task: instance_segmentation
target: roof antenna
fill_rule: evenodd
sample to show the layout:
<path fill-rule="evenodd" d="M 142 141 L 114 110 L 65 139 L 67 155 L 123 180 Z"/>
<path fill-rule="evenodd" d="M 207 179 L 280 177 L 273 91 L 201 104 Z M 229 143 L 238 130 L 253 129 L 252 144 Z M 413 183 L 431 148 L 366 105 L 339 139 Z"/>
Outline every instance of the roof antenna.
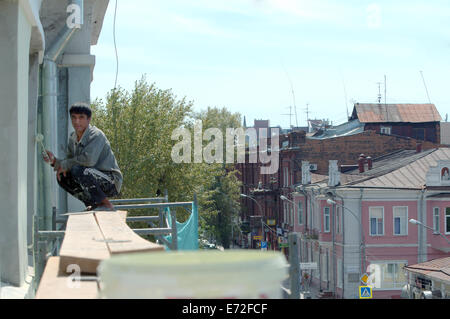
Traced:
<path fill-rule="evenodd" d="M 385 92 L 384 92 L 385 106 L 387 102 L 386 101 L 386 75 L 384 75 L 384 86 Z"/>
<path fill-rule="evenodd" d="M 345 83 L 344 78 L 341 72 L 342 81 L 344 90 L 345 102 L 346 108 L 347 118 L 347 122 L 349 119 L 349 113 L 348 108 L 347 95 Z"/>
<path fill-rule="evenodd" d="M 293 88 L 293 85 L 290 77 L 286 69 L 282 63 L 283 68 L 285 72 L 290 85 L 292 95 L 293 99 L 293 103 L 294 107 L 295 117 L 296 127 L 298 127 L 297 111 L 296 108 L 295 96 Z M 290 107 L 290 117 L 294 114 L 291 114 L 291 108 L 293 107 Z M 292 124 L 289 125 L 292 127 Z M 287 115 L 286 113 L 285 115 Z"/>
<path fill-rule="evenodd" d="M 292 113 L 292 107 L 291 105 L 287 108 L 289 108 L 289 113 L 287 114 L 280 114 L 283 115 L 289 115 L 289 124 L 290 122 L 289 128 L 292 129 L 292 121 L 291 119 L 293 114 Z"/>
<path fill-rule="evenodd" d="M 429 103 L 432 104 L 430 99 L 426 84 L 424 79 L 423 72 L 424 71 L 420 71 L 424 85 L 428 99 Z"/>
<path fill-rule="evenodd" d="M 381 103 L 381 96 L 382 98 L 381 93 L 380 85 L 381 87 L 381 82 L 377 82 L 378 86 L 378 92 L 379 90 L 378 95 L 378 103 Z"/>

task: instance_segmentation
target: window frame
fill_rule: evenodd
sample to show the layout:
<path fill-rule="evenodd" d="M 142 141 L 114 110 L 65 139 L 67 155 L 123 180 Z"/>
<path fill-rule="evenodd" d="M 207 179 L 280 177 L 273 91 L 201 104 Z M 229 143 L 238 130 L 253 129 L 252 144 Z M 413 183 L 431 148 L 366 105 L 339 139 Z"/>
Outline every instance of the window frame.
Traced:
<path fill-rule="evenodd" d="M 440 229 L 440 207 L 433 207 L 433 234 L 437 234 L 438 236 Z M 436 220 L 436 216 L 437 218 L 437 223 Z M 437 215 L 436 213 L 437 210 Z"/>
<path fill-rule="evenodd" d="M 392 130 L 392 126 L 380 126 L 380 133 L 382 134 L 391 135 Z"/>
<path fill-rule="evenodd" d="M 294 224 L 294 214 L 295 206 L 290 203 L 289 201 L 289 223 L 292 227 Z"/>
<path fill-rule="evenodd" d="M 341 219 L 342 211 L 341 206 L 336 206 L 336 228 L 335 230 L 336 234 L 341 234 Z"/>
<path fill-rule="evenodd" d="M 283 186 L 285 187 L 289 187 L 289 168 L 288 166 L 284 166 L 283 169 Z"/>
<path fill-rule="evenodd" d="M 297 205 L 297 211 L 298 225 L 301 226 L 303 225 L 303 202 L 301 201 L 299 201 Z"/>
<path fill-rule="evenodd" d="M 393 226 L 393 235 L 396 236 L 408 236 L 408 206 L 393 206 L 392 210 Z M 395 213 L 395 209 L 397 208 L 406 208 L 406 213 L 405 222 L 404 220 L 406 227 L 406 233 L 404 234 L 396 234 L 395 231 L 395 217 L 396 219 Z M 401 224 L 400 225 L 400 231 L 401 229 Z M 401 220 L 399 221 L 401 222 Z"/>
<path fill-rule="evenodd" d="M 384 206 L 370 206 L 369 209 L 369 236 L 375 237 L 380 236 L 385 236 L 385 221 Z M 382 210 L 382 233 L 380 234 L 378 234 L 378 232 L 376 234 L 372 234 L 371 221 L 371 210 L 377 208 L 381 208 Z M 377 220 L 376 227 L 378 231 L 378 223 L 378 222 Z"/>
<path fill-rule="evenodd" d="M 449 225 L 450 227 L 450 207 L 446 207 L 445 212 L 445 235 L 450 235 L 450 229 Z M 447 231 L 448 229 L 449 229 L 449 231 Z"/>
<path fill-rule="evenodd" d="M 331 231 L 331 214 L 330 212 L 331 210 L 329 206 L 324 206 L 323 211 L 323 232 L 326 233 L 330 233 Z M 328 214 L 328 231 L 326 228 L 326 217 Z M 326 210 L 328 210 L 328 212 L 326 215 Z"/>
<path fill-rule="evenodd" d="M 375 260 L 370 263 L 376 265 L 380 268 L 386 269 L 380 275 L 380 281 L 381 287 L 374 287 L 374 290 L 398 290 L 402 288 L 408 281 L 407 277 L 405 278 L 405 282 L 399 281 L 395 277 L 399 276 L 405 270 L 399 265 L 408 265 L 408 260 Z M 388 272 L 389 268 L 389 265 L 396 265 L 392 267 L 397 271 L 392 273 Z M 386 287 L 388 283 L 392 283 L 392 287 Z M 385 281 L 391 279 L 391 281 Z"/>

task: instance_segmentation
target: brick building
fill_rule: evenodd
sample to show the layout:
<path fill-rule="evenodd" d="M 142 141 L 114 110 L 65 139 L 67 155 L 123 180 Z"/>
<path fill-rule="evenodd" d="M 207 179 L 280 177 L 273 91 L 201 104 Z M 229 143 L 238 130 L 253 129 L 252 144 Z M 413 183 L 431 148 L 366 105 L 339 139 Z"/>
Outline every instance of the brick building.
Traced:
<path fill-rule="evenodd" d="M 268 241 L 269 249 L 279 249 L 281 243 L 286 242 L 287 234 L 293 230 L 293 220 L 288 218 L 293 215 L 294 207 L 293 202 L 279 200 L 281 194 L 292 200 L 291 194 L 295 185 L 301 183 L 302 169 L 302 161 L 309 161 L 312 179 L 317 180 L 328 173 L 329 160 L 336 160 L 340 169 L 344 171 L 358 167 L 357 162 L 360 154 L 364 154 L 370 158 L 374 159 L 399 150 L 426 150 L 438 147 L 439 144 L 428 141 L 417 140 L 411 137 L 378 133 L 373 130 L 367 130 L 365 123 L 360 123 L 358 119 L 353 120 L 336 127 L 310 134 L 303 131 L 296 131 L 280 135 L 279 170 L 271 175 L 260 174 L 261 163 L 248 163 L 248 153 L 245 163 L 240 163 L 235 166 L 239 170 L 242 184 L 241 193 L 252 197 L 254 200 L 243 197 L 241 203 L 242 209 L 241 220 L 247 227 L 249 234 L 243 241 L 243 246 L 256 247 L 261 237 L 253 237 L 260 236 Z M 261 219 L 272 228 L 264 232 Z"/>
<path fill-rule="evenodd" d="M 358 288 L 362 274 L 369 273 L 374 298 L 400 298 L 401 290 L 408 282 L 404 271 L 406 266 L 448 256 L 450 252 L 450 182 L 449 174 L 450 160 L 450 148 L 438 148 L 424 151 L 402 150 L 376 159 L 344 174 L 340 172 L 335 161 L 330 161 L 329 172 L 322 181 L 310 183 L 306 177 L 292 194 L 296 209 L 291 218 L 294 224 L 293 231 L 298 233 L 300 238 L 300 262 L 317 262 L 318 268 L 310 273 L 312 284 L 324 292 L 328 292 L 338 298 L 358 298 Z M 411 218 L 432 229 L 408 222 Z"/>
<path fill-rule="evenodd" d="M 434 104 L 364 104 L 356 103 L 349 121 L 357 120 L 364 125 L 364 131 L 373 130 L 377 133 L 410 137 L 418 140 L 427 141 L 440 144 L 440 125 L 441 117 Z"/>

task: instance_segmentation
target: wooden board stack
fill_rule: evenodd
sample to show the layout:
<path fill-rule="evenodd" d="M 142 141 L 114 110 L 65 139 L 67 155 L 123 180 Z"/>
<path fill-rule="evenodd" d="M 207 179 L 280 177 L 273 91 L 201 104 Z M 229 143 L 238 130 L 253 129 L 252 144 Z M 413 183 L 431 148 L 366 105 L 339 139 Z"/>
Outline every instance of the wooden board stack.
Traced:
<path fill-rule="evenodd" d="M 123 211 L 110 212 L 102 211 L 96 211 L 91 213 L 69 215 L 59 257 L 53 257 L 49 258 L 36 295 L 36 299 L 55 298 L 95 298 L 98 289 L 96 281 L 77 281 L 75 286 L 69 284 L 71 273 L 76 269 L 85 275 L 95 275 L 100 262 L 112 256 L 110 255 L 140 252 L 163 251 L 164 246 L 145 240 L 128 227 L 125 221 L 127 212 Z"/>

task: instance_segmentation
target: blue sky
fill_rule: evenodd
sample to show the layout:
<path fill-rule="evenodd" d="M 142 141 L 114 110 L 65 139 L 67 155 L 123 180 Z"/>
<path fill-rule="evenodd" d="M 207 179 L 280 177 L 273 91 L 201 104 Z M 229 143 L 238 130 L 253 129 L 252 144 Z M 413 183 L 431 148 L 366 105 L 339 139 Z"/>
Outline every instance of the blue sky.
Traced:
<path fill-rule="evenodd" d="M 252 124 L 254 119 L 270 119 L 270 123 L 285 128 L 296 124 L 295 116 L 288 117 L 289 107 L 296 106 L 298 126 L 306 126 L 306 104 L 309 104 L 309 118 L 328 118 L 338 125 L 346 120 L 346 108 L 351 113 L 353 102 L 376 103 L 378 93 L 378 82 L 382 82 L 381 87 L 384 102 L 384 75 L 387 79 L 387 103 L 429 103 L 420 70 L 424 76 L 431 102 L 435 104 L 443 119 L 450 110 L 450 2 L 446 0 L 413 1 L 311 0 L 118 0 L 116 23 L 116 38 L 119 60 L 118 85 L 128 89 L 144 74 L 161 89 L 172 89 L 175 95 L 193 101 L 195 111 L 205 109 L 209 106 L 223 107 L 246 116 L 247 124 Z M 92 47 L 92 54 L 97 55 L 90 99 L 103 98 L 114 85 L 116 64 L 113 40 L 113 21 L 115 0 L 110 0 L 98 44 Z"/>

